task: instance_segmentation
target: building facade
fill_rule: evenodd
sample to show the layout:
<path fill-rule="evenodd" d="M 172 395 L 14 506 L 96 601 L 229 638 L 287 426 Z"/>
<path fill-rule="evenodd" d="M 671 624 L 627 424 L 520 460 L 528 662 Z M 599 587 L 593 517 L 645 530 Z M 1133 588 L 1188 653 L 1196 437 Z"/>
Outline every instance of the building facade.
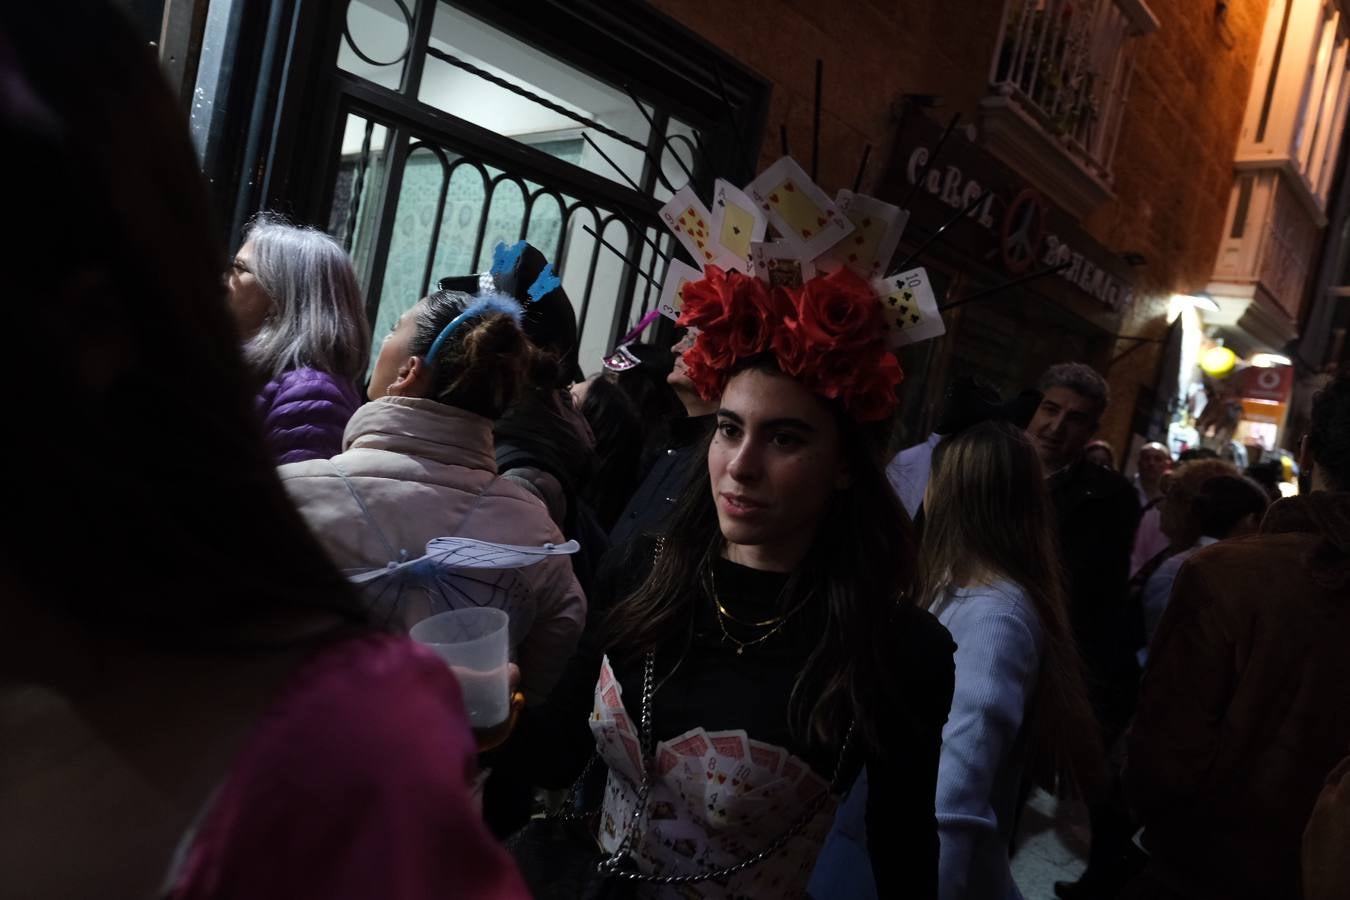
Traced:
<path fill-rule="evenodd" d="M 583 327 L 582 367 L 592 372 L 613 342 L 655 304 L 670 243 L 654 211 L 688 179 L 706 188 L 714 174 L 742 182 L 786 149 L 816 168 L 827 192 L 854 185 L 912 210 L 899 255 L 926 266 L 941 297 L 951 304 L 945 337 L 906 350 L 905 404 L 897 440 L 918 441 L 932 424 L 946 383 L 957 373 L 979 374 L 1013 394 L 1055 361 L 1079 359 L 1106 373 L 1115 396 L 1102 432 L 1120 451 L 1195 417 L 1196 358 L 1219 341 L 1242 356 L 1283 352 L 1307 316 L 1303 307 L 1339 165 L 1344 114 L 1345 32 L 1335 0 L 857 0 L 828 4 L 799 0 L 489 3 L 482 0 L 216 0 L 193 6 L 203 34 L 192 108 L 204 163 L 237 232 L 250 210 L 271 205 L 325 226 L 347 242 L 361 271 L 378 334 L 441 276 L 481 270 L 496 241 L 529 237 L 557 262 Z M 820 131 L 815 130 L 816 60 L 822 63 Z"/>

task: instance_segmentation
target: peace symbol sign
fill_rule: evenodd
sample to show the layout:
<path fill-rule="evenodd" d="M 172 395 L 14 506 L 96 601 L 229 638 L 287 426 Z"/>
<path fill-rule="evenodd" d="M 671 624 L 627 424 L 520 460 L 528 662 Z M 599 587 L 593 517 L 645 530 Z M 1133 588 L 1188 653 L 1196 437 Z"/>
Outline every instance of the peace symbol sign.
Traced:
<path fill-rule="evenodd" d="M 1045 213 L 1036 191 L 1027 187 L 1011 203 L 1002 223 L 1000 245 L 1004 265 L 1012 274 L 1019 274 L 1029 269 L 1039 256 L 1045 229 Z"/>

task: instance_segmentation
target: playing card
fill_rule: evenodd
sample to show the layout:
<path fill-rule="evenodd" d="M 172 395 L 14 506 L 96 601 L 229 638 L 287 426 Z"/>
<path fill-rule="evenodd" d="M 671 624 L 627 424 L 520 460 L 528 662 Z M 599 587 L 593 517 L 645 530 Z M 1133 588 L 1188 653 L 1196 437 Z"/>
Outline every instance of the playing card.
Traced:
<path fill-rule="evenodd" d="M 607 655 L 603 656 L 598 681 L 598 692 L 602 692 L 611 685 L 616 684 L 616 679 L 614 675 L 609 661 Z"/>
<path fill-rule="evenodd" d="M 893 349 L 939 336 L 946 332 L 926 271 L 920 267 L 899 274 L 887 279 L 877 279 L 872 282 L 873 289 L 882 300 L 885 323 L 887 345 Z"/>
<path fill-rule="evenodd" d="M 613 353 L 602 360 L 602 364 L 606 370 L 616 372 L 621 372 L 630 370 L 641 364 L 639 359 L 624 346 L 619 346 Z"/>
<path fill-rule="evenodd" d="M 786 750 L 780 747 L 751 739 L 748 743 L 748 752 L 753 764 L 766 774 L 776 777 L 780 774 L 782 766 L 788 755 Z"/>
<path fill-rule="evenodd" d="M 691 187 L 687 185 L 672 197 L 660 210 L 661 217 L 673 234 L 685 247 L 701 268 L 719 262 L 719 250 L 711 232 L 710 213 L 698 198 Z"/>
<path fill-rule="evenodd" d="M 799 800 L 806 802 L 812 801 L 828 790 L 828 784 L 824 779 L 808 768 L 804 774 L 797 782 L 794 788 Z"/>
<path fill-rule="evenodd" d="M 692 729 L 677 737 L 662 743 L 679 756 L 702 759 L 712 747 L 705 731 L 702 727 Z"/>
<path fill-rule="evenodd" d="M 769 243 L 752 243 L 751 248 L 751 263 L 753 274 L 758 278 L 767 282 L 772 286 L 791 287 L 799 287 L 815 275 L 815 267 L 808 261 L 803 260 L 797 247 L 785 241 Z"/>
<path fill-rule="evenodd" d="M 593 720 L 590 724 L 597 743 L 597 750 L 613 773 L 621 775 L 628 780 L 630 784 L 638 784 L 641 780 L 641 757 L 636 740 L 632 736 L 624 734 L 611 722 Z"/>
<path fill-rule="evenodd" d="M 712 216 L 712 235 L 727 257 L 739 261 L 739 265 L 734 267 L 745 273 L 751 244 L 763 241 L 768 222 L 767 218 L 754 201 L 742 191 L 722 179 L 717 179 L 714 186 Z"/>
<path fill-rule="evenodd" d="M 656 772 L 658 776 L 665 776 L 677 766 L 682 759 L 668 747 L 663 744 L 658 746 L 656 757 Z"/>
<path fill-rule="evenodd" d="M 713 749 L 718 755 L 732 759 L 739 762 L 747 758 L 749 753 L 747 732 L 736 730 L 713 732 L 706 735 Z"/>
<path fill-rule="evenodd" d="M 688 283 L 702 279 L 702 272 L 697 268 L 679 260 L 671 260 L 667 272 L 658 304 L 659 311 L 668 318 L 677 321 L 683 309 L 683 289 Z"/>
<path fill-rule="evenodd" d="M 783 157 L 768 168 L 747 187 L 746 191 L 759 206 L 775 229 L 788 241 L 798 248 L 803 259 L 810 260 L 824 253 L 853 230 L 853 226 L 833 202 L 806 174 L 791 157 Z"/>
<path fill-rule="evenodd" d="M 904 232 L 909 216 L 908 211 L 868 196 L 841 189 L 837 197 L 837 205 L 853 226 L 854 231 L 829 250 L 818 262 L 818 268 L 829 271 L 846 266 L 865 279 L 871 279 L 884 274 Z"/>

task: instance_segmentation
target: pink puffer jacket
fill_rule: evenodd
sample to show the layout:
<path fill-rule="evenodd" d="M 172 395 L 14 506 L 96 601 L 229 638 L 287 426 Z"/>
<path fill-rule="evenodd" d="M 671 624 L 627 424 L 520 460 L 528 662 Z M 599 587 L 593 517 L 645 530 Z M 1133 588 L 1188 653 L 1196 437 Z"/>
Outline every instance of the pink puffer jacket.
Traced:
<path fill-rule="evenodd" d="M 388 565 L 392 553 L 407 560 L 421 557 L 429 540 L 450 535 L 517 545 L 561 544 L 564 539 L 541 502 L 522 487 L 496 476 L 491 420 L 425 398 L 383 397 L 360 408 L 350 420 L 343 440 L 344 452 L 330 460 L 315 460 L 282 466 L 279 472 L 291 497 L 336 564 L 344 570 L 379 568 Z M 573 653 L 585 620 L 586 601 L 566 556 L 556 556 L 520 570 L 513 607 L 528 621 L 528 629 L 512 628 L 522 674 L 522 688 L 529 702 L 543 701 Z M 397 612 L 408 628 L 431 612 L 425 593 L 414 592 Z"/>

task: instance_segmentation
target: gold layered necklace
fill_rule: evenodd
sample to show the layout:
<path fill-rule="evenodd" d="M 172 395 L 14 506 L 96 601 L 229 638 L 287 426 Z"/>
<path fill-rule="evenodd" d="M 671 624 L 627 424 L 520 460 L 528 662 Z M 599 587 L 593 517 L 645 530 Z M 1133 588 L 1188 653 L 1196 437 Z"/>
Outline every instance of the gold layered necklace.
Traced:
<path fill-rule="evenodd" d="M 806 597 L 792 609 L 775 617 L 760 622 L 751 622 L 736 618 L 728 611 L 719 598 L 715 578 L 715 572 L 710 567 L 709 574 L 712 599 L 715 607 L 719 627 L 725 640 L 735 646 L 736 656 L 742 656 L 746 648 L 766 641 L 781 630 L 790 618 L 806 604 Z M 731 634 L 727 627 L 727 620 L 743 628 L 769 628 L 764 634 L 747 641 L 739 640 Z M 779 598 L 781 602 L 783 591 L 780 591 Z"/>

